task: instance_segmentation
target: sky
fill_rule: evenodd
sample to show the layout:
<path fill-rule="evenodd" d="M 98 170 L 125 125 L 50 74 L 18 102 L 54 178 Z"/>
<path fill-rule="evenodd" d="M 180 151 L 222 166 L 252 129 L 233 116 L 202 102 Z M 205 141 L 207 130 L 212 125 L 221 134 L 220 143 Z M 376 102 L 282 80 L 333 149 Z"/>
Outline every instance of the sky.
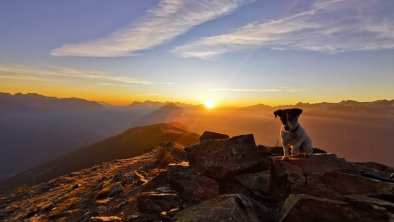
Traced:
<path fill-rule="evenodd" d="M 219 105 L 250 105 L 260 103 L 275 105 L 302 102 L 336 102 L 347 100 L 369 101 L 394 98 L 394 0 L 315 0 L 311 1 L 295 0 L 201 0 L 66 0 L 1 0 L 0 5 L 0 91 L 12 93 L 35 93 L 59 97 L 76 97 L 119 105 L 125 105 L 135 101 L 153 100 L 158 101 L 175 101 L 198 104 L 211 99 Z"/>

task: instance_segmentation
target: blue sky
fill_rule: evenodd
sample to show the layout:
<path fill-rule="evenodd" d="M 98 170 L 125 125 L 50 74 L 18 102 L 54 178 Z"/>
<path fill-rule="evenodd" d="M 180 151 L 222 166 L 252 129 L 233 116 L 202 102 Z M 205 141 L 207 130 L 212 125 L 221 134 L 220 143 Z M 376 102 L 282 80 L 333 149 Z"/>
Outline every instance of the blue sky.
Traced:
<path fill-rule="evenodd" d="M 31 1 L 27 0 L 2 0 L 0 6 L 0 91 L 11 92 L 33 92 L 62 97 L 78 97 L 119 104 L 126 104 L 132 101 L 149 99 L 162 101 L 171 100 L 200 103 L 211 98 L 220 104 L 250 104 L 257 103 L 278 104 L 302 102 L 336 101 L 347 99 L 363 100 L 394 99 L 394 2 L 383 0 L 326 0 L 304 1 L 288 0 L 278 1 L 270 0 L 196 0 L 192 1 L 170 0 L 115 0 L 111 1 L 103 0 L 66 1 L 52 0 Z"/>

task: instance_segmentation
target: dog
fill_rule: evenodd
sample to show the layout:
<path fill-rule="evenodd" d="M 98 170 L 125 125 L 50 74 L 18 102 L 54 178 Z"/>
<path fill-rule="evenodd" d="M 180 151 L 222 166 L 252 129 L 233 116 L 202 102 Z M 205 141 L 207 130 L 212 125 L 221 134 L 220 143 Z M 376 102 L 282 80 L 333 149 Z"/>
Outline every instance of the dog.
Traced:
<path fill-rule="evenodd" d="M 313 151 L 312 144 L 312 140 L 301 125 L 299 124 L 298 119 L 302 112 L 302 109 L 294 108 L 292 109 L 277 110 L 274 112 L 275 118 L 279 115 L 282 124 L 280 132 L 281 140 L 283 148 L 284 156 L 283 154 L 282 160 L 286 160 L 290 158 L 289 150 L 291 149 L 291 156 L 295 157 L 302 156 L 306 157 L 312 155 Z"/>

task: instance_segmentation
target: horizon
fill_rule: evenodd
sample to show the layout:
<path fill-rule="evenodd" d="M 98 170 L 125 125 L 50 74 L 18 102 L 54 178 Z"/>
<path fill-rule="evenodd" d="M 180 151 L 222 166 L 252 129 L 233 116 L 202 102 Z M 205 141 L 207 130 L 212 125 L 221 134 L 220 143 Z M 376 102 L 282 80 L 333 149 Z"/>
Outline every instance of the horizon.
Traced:
<path fill-rule="evenodd" d="M 188 103 L 180 101 L 171 101 L 145 100 L 135 100 L 125 104 L 113 104 L 101 101 L 92 100 L 84 98 L 78 97 L 59 97 L 55 96 L 47 95 L 31 92 L 25 93 L 19 92 L 15 93 L 3 92 L 0 91 L 0 94 L 4 93 L 9 94 L 14 96 L 18 94 L 27 95 L 31 94 L 46 97 L 50 97 L 58 99 L 80 99 L 85 100 L 91 102 L 95 102 L 99 104 L 104 104 L 117 107 L 123 107 L 131 105 L 134 103 L 144 103 L 148 102 L 157 103 L 173 103 L 177 104 L 178 103 L 186 105 L 199 106 L 205 106 L 204 102 L 200 103 Z M 243 105 L 227 105 L 219 104 L 214 101 L 213 107 L 207 109 L 226 108 L 232 108 L 230 107 L 238 108 L 242 108 L 259 105 L 264 105 L 272 107 L 289 106 L 295 106 L 298 104 L 309 104 L 314 105 L 312 104 L 331 103 L 339 103 L 348 101 L 352 101 L 360 103 L 369 103 L 383 101 L 390 101 L 394 100 L 394 98 L 389 98 L 385 99 L 382 99 L 366 101 L 362 101 L 351 99 L 345 99 L 338 101 L 330 102 L 326 101 L 312 102 L 299 101 L 295 103 L 291 104 L 281 104 L 273 105 L 265 103 L 261 101 L 260 102 Z"/>
<path fill-rule="evenodd" d="M 204 0 L 192 1 L 166 0 L 128 1 L 51 1 L 45 0 L 41 2 L 15 0 L 0 2 L 0 91 L 11 93 L 34 93 L 58 97 L 74 97 L 116 105 L 125 105 L 133 101 L 177 101 L 193 104 L 202 104 L 213 100 L 218 106 L 244 106 L 263 102 L 268 105 L 295 104 L 300 101 L 308 103 L 337 102 L 350 98 L 357 101 L 371 101 L 393 98 L 394 42 L 393 34 L 394 26 L 394 2 L 378 0 L 359 3 L 357 0 L 303 1 L 287 0 L 283 2 L 270 2 L 255 0 L 210 1 Z"/>

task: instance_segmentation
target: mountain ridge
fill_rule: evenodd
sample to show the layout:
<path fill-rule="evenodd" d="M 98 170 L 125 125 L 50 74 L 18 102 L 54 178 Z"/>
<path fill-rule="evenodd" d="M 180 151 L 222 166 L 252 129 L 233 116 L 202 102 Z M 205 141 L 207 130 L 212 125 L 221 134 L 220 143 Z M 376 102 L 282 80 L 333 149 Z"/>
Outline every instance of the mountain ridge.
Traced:
<path fill-rule="evenodd" d="M 22 187 L 10 195 L 0 197 L 0 218 L 6 221 L 34 220 L 45 221 L 197 221 L 306 221 L 392 221 L 393 214 L 394 183 L 382 182 L 379 178 L 387 178 L 394 169 L 368 163 L 352 163 L 322 151 L 307 158 L 292 157 L 288 162 L 280 160 L 280 149 L 256 145 L 252 134 L 241 135 L 225 139 L 216 139 L 214 134 L 210 133 L 210 137 L 202 139 L 200 143 L 185 147 L 175 143 L 163 144 L 144 154 L 128 159 L 115 160 L 70 173 L 47 182 L 31 187 Z M 370 174 L 376 178 L 371 179 Z"/>
<path fill-rule="evenodd" d="M 127 158 L 142 154 L 148 151 L 151 147 L 155 147 L 162 143 L 176 142 L 182 145 L 189 145 L 198 142 L 198 134 L 188 132 L 185 127 L 177 123 L 162 123 L 150 125 L 135 127 L 127 130 L 115 136 L 110 137 L 99 142 L 69 152 L 61 156 L 20 173 L 13 177 L 0 183 L 0 193 L 7 191 L 21 184 L 35 184 L 46 181 L 70 172 L 88 167 L 107 161 L 123 158 Z"/>

